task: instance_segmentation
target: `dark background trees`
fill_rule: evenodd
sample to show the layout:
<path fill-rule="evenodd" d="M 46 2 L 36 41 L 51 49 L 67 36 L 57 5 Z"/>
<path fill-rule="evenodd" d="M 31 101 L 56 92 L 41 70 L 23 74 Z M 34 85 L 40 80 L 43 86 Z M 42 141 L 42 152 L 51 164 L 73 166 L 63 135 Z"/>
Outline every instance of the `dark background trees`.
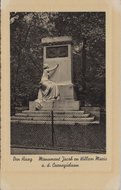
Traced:
<path fill-rule="evenodd" d="M 73 51 L 74 73 L 74 80 L 78 87 L 78 98 L 82 100 L 86 105 L 99 106 L 105 107 L 105 13 L 101 12 L 45 12 L 41 13 L 35 12 L 11 12 L 10 17 L 10 38 L 11 80 L 11 103 L 12 109 L 16 106 L 28 105 L 29 100 L 34 100 L 37 96 L 38 89 L 37 85 L 40 80 L 42 74 L 43 56 L 43 50 L 41 44 L 41 38 L 48 36 L 62 36 L 67 35 L 72 36 L 73 40 Z M 81 47 L 83 44 L 83 50 L 77 51 L 74 50 L 75 47 Z"/>

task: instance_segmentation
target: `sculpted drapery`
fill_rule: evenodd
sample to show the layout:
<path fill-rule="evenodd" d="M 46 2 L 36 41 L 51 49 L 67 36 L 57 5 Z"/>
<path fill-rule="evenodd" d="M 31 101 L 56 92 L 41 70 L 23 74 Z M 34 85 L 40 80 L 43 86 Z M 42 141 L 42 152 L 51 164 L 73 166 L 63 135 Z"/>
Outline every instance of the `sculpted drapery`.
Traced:
<path fill-rule="evenodd" d="M 43 101 L 51 101 L 58 100 L 59 98 L 59 90 L 57 85 L 55 81 L 53 81 L 49 80 L 50 76 L 52 73 L 53 71 L 54 73 L 59 65 L 58 64 L 54 67 L 52 68 L 48 68 L 50 67 L 46 64 L 44 64 L 43 67 L 43 73 L 40 83 L 39 83 L 40 85 L 38 93 L 38 96 L 36 100 L 35 99 L 36 105 L 36 109 L 38 110 L 42 108 L 43 106 Z"/>

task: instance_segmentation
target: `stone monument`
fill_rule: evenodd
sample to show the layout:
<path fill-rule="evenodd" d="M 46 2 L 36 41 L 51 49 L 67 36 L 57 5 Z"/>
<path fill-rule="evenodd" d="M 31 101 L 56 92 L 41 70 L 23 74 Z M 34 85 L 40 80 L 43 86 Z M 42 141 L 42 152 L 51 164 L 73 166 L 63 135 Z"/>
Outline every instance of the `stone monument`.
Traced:
<path fill-rule="evenodd" d="M 55 99 L 51 101 L 43 101 L 43 106 L 40 110 L 36 111 L 36 102 L 34 101 L 30 101 L 29 104 L 29 110 L 22 111 L 22 113 L 19 113 L 12 117 L 12 123 L 24 123 L 36 125 L 37 124 L 52 124 L 53 122 L 54 121 L 54 124 L 60 124 L 64 125 L 66 124 L 70 125 L 74 125 L 77 123 L 82 126 L 95 124 L 99 124 L 100 116 L 100 110 L 99 108 L 89 107 L 80 107 L 80 101 L 77 100 L 73 80 L 73 68 L 74 66 L 72 60 L 72 38 L 67 36 L 63 36 L 63 37 L 44 38 L 42 39 L 43 51 L 43 65 L 48 65 L 50 69 L 51 68 L 55 67 L 57 65 L 59 66 L 51 76 L 49 80 L 55 82 L 58 86 L 60 94 L 60 99 L 58 100 Z M 54 120 L 52 118 L 53 118 L 52 113 L 54 113 Z"/>
<path fill-rule="evenodd" d="M 52 102 L 45 102 L 44 101 L 42 110 L 52 110 L 50 109 L 57 110 L 79 110 L 80 104 L 79 100 L 78 102 L 77 100 L 73 82 L 73 68 L 74 66 L 72 60 L 72 38 L 68 36 L 64 36 L 60 37 L 47 37 L 42 39 L 41 42 L 43 46 L 43 64 L 46 64 L 51 68 L 58 64 L 59 66 L 57 70 L 51 75 L 50 80 L 56 82 L 57 86 L 58 85 L 60 96 L 60 100 Z M 36 102 L 32 101 L 30 102 L 29 103 L 29 110 L 34 111 L 35 109 L 35 103 Z"/>
<path fill-rule="evenodd" d="M 30 146 L 39 148 L 50 149 L 58 149 L 59 146 L 64 150 L 84 150 L 86 153 L 86 149 L 89 153 L 90 146 L 90 142 L 94 144 L 96 138 L 97 140 L 97 130 L 99 135 L 100 131 L 100 112 L 98 108 L 89 107 L 80 107 L 80 101 L 77 100 L 73 80 L 73 68 L 74 66 L 72 60 L 72 38 L 67 36 L 63 37 L 45 38 L 42 39 L 43 49 L 43 65 L 48 65 L 51 69 L 57 65 L 59 65 L 50 78 L 47 77 L 47 82 L 49 82 L 48 79 L 56 83 L 58 86 L 60 94 L 60 100 L 55 99 L 50 101 L 43 101 L 43 106 L 40 110 L 36 110 L 36 101 L 29 101 L 29 110 L 25 110 L 20 113 L 16 113 L 15 116 L 11 116 L 11 130 L 12 137 L 11 143 L 13 147 L 14 145 L 21 146 Z M 96 131 L 96 137 L 95 134 L 95 129 Z"/>

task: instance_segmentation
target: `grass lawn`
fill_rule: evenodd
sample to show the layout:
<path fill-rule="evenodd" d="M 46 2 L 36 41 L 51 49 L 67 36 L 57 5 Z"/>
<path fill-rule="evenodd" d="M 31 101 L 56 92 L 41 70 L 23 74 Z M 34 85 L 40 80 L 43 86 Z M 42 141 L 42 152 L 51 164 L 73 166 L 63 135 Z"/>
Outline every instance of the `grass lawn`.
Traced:
<path fill-rule="evenodd" d="M 83 125 L 79 124 L 71 125 L 54 125 L 54 129 L 53 138 L 52 135 L 52 127 L 51 125 L 29 124 L 18 124 L 12 123 L 11 126 L 11 146 L 14 148 L 24 148 L 37 149 L 41 149 L 67 151 L 78 151 L 88 153 L 86 152 L 99 153 L 105 153 L 106 151 L 106 131 L 105 118 L 105 114 L 101 113 L 100 125 L 96 124 Z M 37 154 L 38 150 L 34 152 Z"/>

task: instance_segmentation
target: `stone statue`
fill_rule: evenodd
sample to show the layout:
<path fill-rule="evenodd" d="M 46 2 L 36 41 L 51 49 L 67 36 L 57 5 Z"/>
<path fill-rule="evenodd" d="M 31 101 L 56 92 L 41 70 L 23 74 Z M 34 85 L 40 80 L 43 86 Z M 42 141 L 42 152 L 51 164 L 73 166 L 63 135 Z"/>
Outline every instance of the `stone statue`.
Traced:
<path fill-rule="evenodd" d="M 50 80 L 49 79 L 52 74 L 54 73 L 52 72 L 55 72 L 59 65 L 60 64 L 58 64 L 52 68 L 49 68 L 48 64 L 44 64 L 43 67 L 43 74 L 41 80 L 39 84 L 40 84 L 38 95 L 38 97 L 35 101 L 36 105 L 36 110 L 40 110 L 43 106 L 43 101 L 50 101 L 59 100 L 59 90 L 57 85 L 56 82 L 54 82 Z"/>

